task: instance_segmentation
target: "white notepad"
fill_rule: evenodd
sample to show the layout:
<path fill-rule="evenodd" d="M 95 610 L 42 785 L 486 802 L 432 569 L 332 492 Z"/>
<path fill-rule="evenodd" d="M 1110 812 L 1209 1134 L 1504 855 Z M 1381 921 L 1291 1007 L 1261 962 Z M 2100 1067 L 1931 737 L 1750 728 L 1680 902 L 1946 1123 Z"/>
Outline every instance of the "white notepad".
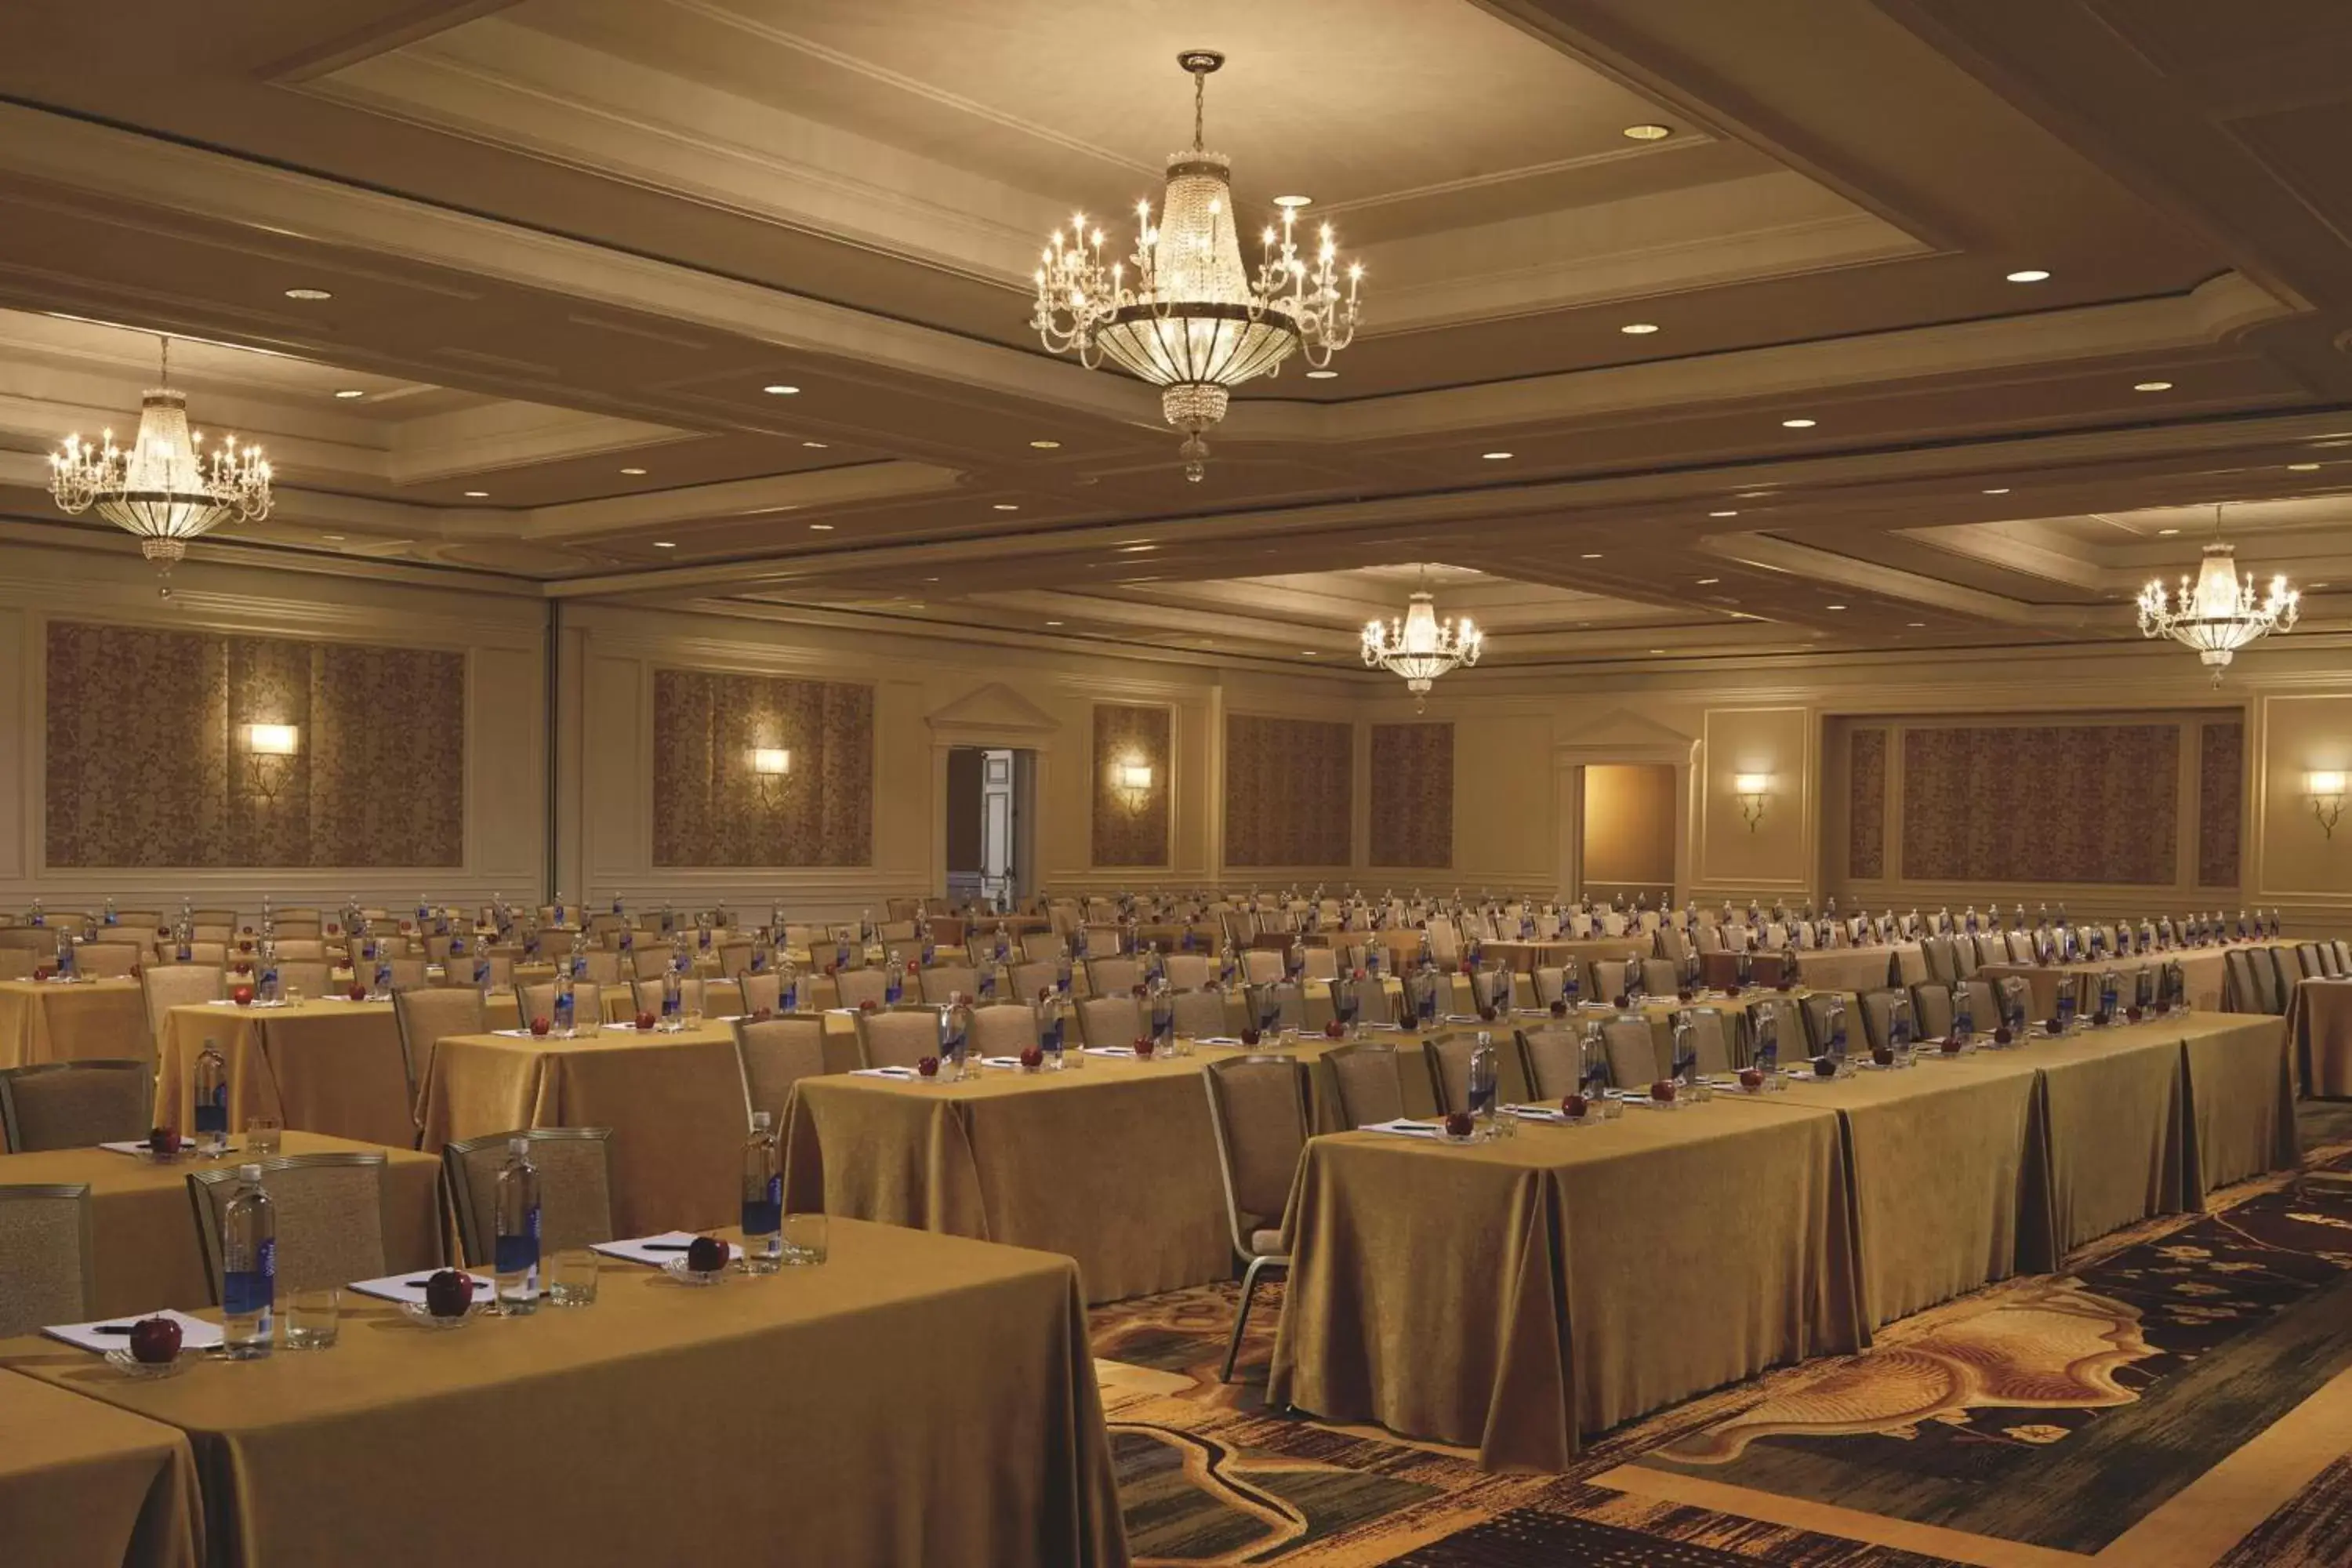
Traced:
<path fill-rule="evenodd" d="M 78 1347 L 101 1353 L 117 1349 L 127 1349 L 130 1343 L 129 1330 L 141 1317 L 125 1317 L 78 1324 L 46 1326 L 41 1332 Z M 225 1342 L 222 1326 L 201 1320 L 172 1309 L 139 1316 L 143 1317 L 165 1317 L 176 1321 L 181 1329 L 183 1352 L 212 1349 Z"/>
<path fill-rule="evenodd" d="M 635 1238 L 593 1244 L 596 1252 L 625 1261 L 664 1268 L 672 1258 L 684 1258 L 688 1246 L 698 1237 L 695 1233 L 678 1230 Z M 730 1261 L 740 1254 L 740 1249 L 730 1245 L 729 1255 Z"/>
<path fill-rule="evenodd" d="M 436 1270 L 427 1269 L 354 1282 L 348 1288 L 360 1293 L 398 1302 L 423 1303 L 426 1300 L 425 1283 Z M 474 1270 L 465 1270 L 475 1280 L 476 1289 L 472 1299 L 477 1301 L 488 1301 L 494 1300 L 496 1284 L 493 1276 Z"/>

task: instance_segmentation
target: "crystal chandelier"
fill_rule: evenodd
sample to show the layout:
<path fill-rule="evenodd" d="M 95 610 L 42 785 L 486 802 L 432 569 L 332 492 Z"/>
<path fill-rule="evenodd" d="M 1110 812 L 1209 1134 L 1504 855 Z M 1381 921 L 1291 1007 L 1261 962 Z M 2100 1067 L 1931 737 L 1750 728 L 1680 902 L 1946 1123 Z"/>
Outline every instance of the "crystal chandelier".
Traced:
<path fill-rule="evenodd" d="M 1416 698 L 1416 711 L 1422 711 L 1434 679 L 1458 667 L 1475 666 L 1483 649 L 1484 634 L 1469 617 L 1440 621 L 1434 614 L 1433 596 L 1424 586 L 1410 595 L 1407 613 L 1402 620 L 1370 620 L 1362 630 L 1362 657 L 1365 666 L 1385 668 L 1403 679 Z"/>
<path fill-rule="evenodd" d="M 1324 225 L 1313 260 L 1299 253 L 1294 226 L 1307 197 L 1280 197 L 1281 226 L 1264 229 L 1262 259 L 1254 281 L 1245 268 L 1234 219 L 1228 158 L 1203 150 L 1202 119 L 1206 77 L 1224 63 L 1218 51 L 1188 50 L 1177 60 L 1195 79 L 1195 133 L 1192 149 L 1169 157 L 1161 218 L 1155 226 L 1149 200 L 1138 203 L 1138 236 L 1130 263 L 1104 264 L 1104 234 L 1076 215 L 1067 236 L 1056 230 L 1034 276 L 1037 292 L 1032 324 L 1053 353 L 1074 352 L 1089 369 L 1108 359 L 1162 389 L 1163 417 L 1186 437 L 1181 447 L 1189 480 L 1201 480 L 1209 448 L 1202 434 L 1224 417 L 1232 388 L 1262 374 L 1272 376 L 1295 350 L 1319 369 L 1352 340 L 1357 321 L 1360 265 L 1346 267 L 1344 294 L 1332 232 Z"/>
<path fill-rule="evenodd" d="M 2137 600 L 2140 627 L 2145 637 L 2168 637 L 2199 652 L 2202 663 L 2212 668 L 2217 686 L 2236 652 L 2274 631 L 2291 630 L 2299 614 L 2299 594 L 2289 588 L 2284 575 L 2273 575 L 2266 594 L 2258 601 L 2252 574 L 2241 580 L 2234 567 L 2233 547 L 2219 538 L 2222 509 L 2215 507 L 2215 540 L 2206 545 L 2194 588 L 2184 575 L 2175 600 L 2169 599 L 2159 579 L 2148 582 Z"/>
<path fill-rule="evenodd" d="M 161 385 L 144 392 L 137 437 L 128 449 L 116 447 L 110 428 L 97 444 L 85 444 L 76 433 L 51 455 L 53 499 L 65 512 L 78 515 L 89 508 L 142 540 L 143 555 L 167 572 L 185 553 L 185 543 L 230 517 L 247 522 L 267 519 L 272 503 L 270 467 L 257 446 L 240 446 L 233 436 L 208 454 L 200 449 L 204 437 L 188 429 L 184 395 L 169 387 L 169 339 L 163 340 Z"/>

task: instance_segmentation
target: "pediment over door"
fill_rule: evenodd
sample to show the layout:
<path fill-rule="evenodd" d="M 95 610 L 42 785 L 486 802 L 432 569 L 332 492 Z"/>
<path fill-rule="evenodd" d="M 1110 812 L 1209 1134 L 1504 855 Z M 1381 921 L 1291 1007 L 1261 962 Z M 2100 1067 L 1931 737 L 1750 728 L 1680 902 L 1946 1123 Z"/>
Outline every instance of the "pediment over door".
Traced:
<path fill-rule="evenodd" d="M 1042 747 L 1049 744 L 1064 727 L 1058 719 L 1019 692 L 1001 682 L 991 682 L 975 689 L 925 715 L 938 744 Z"/>
<path fill-rule="evenodd" d="M 1689 763 L 1699 738 L 1628 709 L 1617 709 L 1555 742 L 1555 759 L 1560 766 L 1618 763 Z"/>

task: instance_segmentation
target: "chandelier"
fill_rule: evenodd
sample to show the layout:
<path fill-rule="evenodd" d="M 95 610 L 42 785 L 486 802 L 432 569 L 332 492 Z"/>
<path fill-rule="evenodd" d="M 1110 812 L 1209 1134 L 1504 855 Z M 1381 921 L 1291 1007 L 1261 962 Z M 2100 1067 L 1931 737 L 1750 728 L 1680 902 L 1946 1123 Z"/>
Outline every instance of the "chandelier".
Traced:
<path fill-rule="evenodd" d="M 1139 202 L 1137 243 L 1129 263 L 1104 264 L 1104 233 L 1077 214 L 1066 237 L 1056 230 L 1034 276 L 1037 292 L 1032 324 L 1053 353 L 1074 352 L 1089 369 L 1109 360 L 1162 389 L 1163 418 L 1186 437 L 1181 447 L 1189 480 L 1201 480 L 1209 448 L 1202 434 L 1224 417 L 1232 388 L 1262 374 L 1272 376 L 1295 351 L 1319 369 L 1351 341 L 1356 327 L 1360 265 L 1347 266 L 1344 295 L 1333 235 L 1326 225 L 1311 261 L 1297 247 L 1295 225 L 1306 197 L 1279 197 L 1280 226 L 1264 229 L 1262 258 L 1254 280 L 1244 267 L 1233 213 L 1229 159 L 1203 149 L 1202 124 L 1206 77 L 1224 62 L 1216 50 L 1187 50 L 1177 60 L 1195 80 L 1195 132 L 1192 149 L 1169 157 L 1161 217 L 1155 226 L 1149 200 Z"/>
<path fill-rule="evenodd" d="M 233 436 L 208 454 L 201 451 L 202 435 L 189 430 L 184 394 L 169 387 L 169 339 L 163 340 L 161 385 L 144 392 L 137 437 L 129 449 L 116 447 L 110 428 L 93 445 L 72 434 L 51 457 L 53 499 L 65 512 L 77 515 L 94 506 L 100 515 L 142 540 L 142 554 L 167 573 L 185 553 L 185 543 L 230 517 L 247 522 L 267 519 L 272 503 L 270 467 L 257 446 L 240 446 Z"/>
<path fill-rule="evenodd" d="M 2252 574 L 2241 580 L 2235 569 L 2233 547 L 2219 538 L 2222 508 L 2215 506 L 2215 540 L 2206 545 L 2194 588 L 2184 575 L 2175 599 L 2169 599 L 2159 579 L 2148 582 L 2137 600 L 2140 627 L 2145 637 L 2168 637 L 2199 652 L 2201 662 L 2213 669 L 2217 686 L 2236 652 L 2274 631 L 2284 633 L 2293 628 L 2299 614 L 2299 594 L 2288 587 L 2284 575 L 2273 575 L 2266 594 L 2258 601 Z"/>
<path fill-rule="evenodd" d="M 1470 618 L 1439 620 L 1434 612 L 1433 595 L 1423 587 L 1410 595 L 1407 612 L 1402 621 L 1372 619 L 1362 630 L 1362 657 L 1365 666 L 1384 668 L 1405 679 L 1408 689 L 1416 696 L 1415 711 L 1422 711 L 1434 679 L 1458 667 L 1475 666 L 1483 649 L 1484 634 Z"/>

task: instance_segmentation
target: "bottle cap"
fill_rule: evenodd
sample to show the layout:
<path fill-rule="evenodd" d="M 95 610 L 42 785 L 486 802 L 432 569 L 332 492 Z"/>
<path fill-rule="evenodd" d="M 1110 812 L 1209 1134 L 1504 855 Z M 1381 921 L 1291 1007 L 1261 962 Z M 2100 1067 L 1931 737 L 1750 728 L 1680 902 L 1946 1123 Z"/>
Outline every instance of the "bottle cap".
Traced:
<path fill-rule="evenodd" d="M 240 1164 L 236 1171 L 241 1181 L 251 1184 L 259 1184 L 263 1177 L 263 1166 L 257 1163 Z"/>
<path fill-rule="evenodd" d="M 765 1131 L 772 1126 L 772 1114 L 764 1110 L 753 1113 L 751 1121 L 752 1129 L 756 1131 Z"/>
<path fill-rule="evenodd" d="M 516 1157 L 527 1157 L 529 1151 L 529 1139 L 522 1137 L 516 1137 L 509 1140 L 508 1147 L 509 1154 Z"/>

